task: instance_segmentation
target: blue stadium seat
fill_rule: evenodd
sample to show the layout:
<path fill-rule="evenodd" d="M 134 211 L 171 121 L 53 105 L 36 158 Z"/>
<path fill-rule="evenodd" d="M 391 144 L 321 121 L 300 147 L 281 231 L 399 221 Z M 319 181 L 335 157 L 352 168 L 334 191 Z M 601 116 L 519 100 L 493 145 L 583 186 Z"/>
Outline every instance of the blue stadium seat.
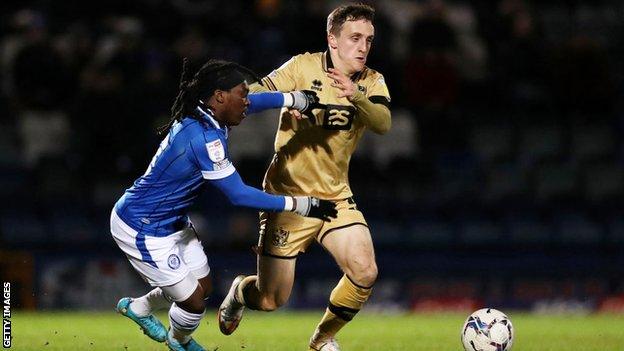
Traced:
<path fill-rule="evenodd" d="M 470 132 L 469 139 L 470 149 L 482 163 L 486 163 L 510 160 L 513 154 L 514 132 L 510 126 L 498 125 L 480 125 L 473 128 Z"/>
<path fill-rule="evenodd" d="M 557 234 L 556 239 L 558 243 L 564 245 L 597 245 L 602 243 L 606 236 L 603 227 L 597 222 L 588 217 L 586 214 L 576 211 L 572 211 L 555 215 L 553 219 L 557 229 Z"/>
<path fill-rule="evenodd" d="M 624 195 L 624 167 L 619 164 L 605 162 L 596 164 L 588 164 L 584 170 L 584 189 L 585 199 L 593 203 L 599 203 L 607 201 L 621 200 Z"/>
<path fill-rule="evenodd" d="M 407 242 L 411 245 L 416 247 L 427 246 L 447 246 L 451 244 L 455 237 L 455 227 L 450 223 L 439 220 L 426 220 L 418 220 L 410 222 L 407 238 Z"/>
<path fill-rule="evenodd" d="M 534 126 L 528 127 L 522 131 L 520 139 L 520 146 L 519 155 L 521 163 L 528 165 L 532 165 L 545 160 L 553 160 L 559 158 L 562 154 L 564 150 L 562 130 L 557 126 L 553 125 L 551 126 Z"/>
<path fill-rule="evenodd" d="M 510 241 L 512 244 L 529 245 L 542 245 L 550 243 L 552 241 L 553 233 L 553 229 L 551 224 L 535 214 L 522 213 L 524 214 L 514 214 L 506 218 L 506 223 Z"/>

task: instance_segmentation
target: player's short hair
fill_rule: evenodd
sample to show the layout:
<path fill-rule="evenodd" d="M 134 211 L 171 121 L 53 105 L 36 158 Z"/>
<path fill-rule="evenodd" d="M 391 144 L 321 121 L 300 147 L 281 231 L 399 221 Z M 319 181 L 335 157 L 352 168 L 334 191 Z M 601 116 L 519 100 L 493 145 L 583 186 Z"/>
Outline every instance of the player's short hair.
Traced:
<path fill-rule="evenodd" d="M 262 83 L 259 77 L 251 70 L 243 66 L 236 63 L 222 60 L 212 59 L 207 61 L 194 75 L 189 66 L 188 59 L 184 57 L 183 62 L 182 72 L 179 85 L 179 91 L 175 101 L 171 109 L 171 118 L 169 122 L 157 130 L 159 134 L 166 133 L 174 123 L 188 117 L 197 119 L 201 118 L 197 112 L 197 107 L 204 104 L 200 99 L 211 97 L 216 90 L 228 90 L 248 79 L 249 82 L 256 81 Z"/>
<path fill-rule="evenodd" d="M 362 3 L 343 5 L 335 9 L 328 15 L 327 22 L 327 34 L 339 35 L 343 25 L 347 21 L 355 21 L 363 19 L 373 23 L 375 14 L 375 9 L 371 6 Z"/>

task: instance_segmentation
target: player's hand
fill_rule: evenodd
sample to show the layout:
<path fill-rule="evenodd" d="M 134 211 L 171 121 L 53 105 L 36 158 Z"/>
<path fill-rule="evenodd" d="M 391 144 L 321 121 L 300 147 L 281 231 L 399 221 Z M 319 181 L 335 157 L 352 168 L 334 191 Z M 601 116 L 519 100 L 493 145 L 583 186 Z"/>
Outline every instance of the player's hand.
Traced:
<path fill-rule="evenodd" d="M 309 90 L 301 90 L 299 91 L 293 91 L 290 93 L 293 97 L 293 104 L 292 108 L 293 108 L 305 113 L 309 108 L 319 103 L 319 99 L 316 92 Z"/>
<path fill-rule="evenodd" d="M 301 120 L 305 118 L 307 118 L 307 116 L 302 115 L 301 112 L 295 109 L 288 109 L 288 111 L 287 111 L 290 115 L 292 117 L 296 118 L 297 120 Z"/>
<path fill-rule="evenodd" d="M 331 86 L 337 88 L 338 92 L 336 95 L 337 98 L 341 98 L 345 97 L 350 100 L 351 100 L 357 90 L 356 84 L 348 77 L 340 71 L 334 68 L 329 68 L 327 75 L 329 78 L 333 80 Z"/>
<path fill-rule="evenodd" d="M 337 216 L 336 204 L 334 202 L 326 200 L 322 200 L 317 198 L 305 196 L 293 196 L 294 204 L 294 212 L 299 214 L 303 216 L 316 218 L 321 219 L 325 221 L 329 221 Z"/>
<path fill-rule="evenodd" d="M 292 107 L 300 112 L 299 115 L 295 114 L 298 120 L 305 116 L 309 118 L 314 118 L 312 111 L 318 108 L 325 108 L 325 106 L 321 104 L 316 92 L 309 90 L 303 90 L 299 91 L 294 91 L 290 93 L 293 97 L 293 105 Z"/>

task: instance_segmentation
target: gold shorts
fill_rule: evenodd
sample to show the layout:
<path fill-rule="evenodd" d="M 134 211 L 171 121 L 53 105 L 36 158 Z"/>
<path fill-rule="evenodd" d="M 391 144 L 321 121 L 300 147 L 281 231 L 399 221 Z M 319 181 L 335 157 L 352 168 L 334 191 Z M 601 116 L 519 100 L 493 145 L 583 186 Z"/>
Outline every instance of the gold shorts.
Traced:
<path fill-rule="evenodd" d="M 326 235 L 335 230 L 359 224 L 368 227 L 363 215 L 357 208 L 353 198 L 336 201 L 337 217 L 328 222 L 323 221 L 319 219 L 306 217 L 290 212 L 260 212 L 260 221 L 259 253 L 268 256 L 287 259 L 296 258 L 300 252 L 305 252 L 306 248 L 316 239 L 320 244 Z"/>

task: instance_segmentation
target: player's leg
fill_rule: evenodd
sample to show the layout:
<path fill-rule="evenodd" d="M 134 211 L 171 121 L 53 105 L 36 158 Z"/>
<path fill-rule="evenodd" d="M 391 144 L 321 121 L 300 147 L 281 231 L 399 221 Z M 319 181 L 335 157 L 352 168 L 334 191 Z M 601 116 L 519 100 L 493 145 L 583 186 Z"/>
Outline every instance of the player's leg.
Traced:
<path fill-rule="evenodd" d="M 371 236 L 367 227 L 361 224 L 356 224 L 349 226 L 335 229 L 324 233 L 321 244 L 330 252 L 344 273 L 341 279 L 331 293 L 326 311 L 310 341 L 310 345 L 313 350 L 338 350 L 333 339 L 337 332 L 350 321 L 361 308 L 371 294 L 372 288 L 377 276 L 377 269 Z"/>
<path fill-rule="evenodd" d="M 203 248 L 196 234 L 192 235 L 188 234 L 183 237 L 180 246 L 181 256 L 193 274 L 198 280 L 204 291 L 204 299 L 208 298 L 212 290 L 212 282 L 208 275 L 210 270 L 207 261 Z M 147 316 L 158 310 L 168 308 L 171 306 L 172 301 L 165 295 L 160 287 L 156 287 L 145 295 L 135 298 L 124 298 L 118 303 L 123 305 L 127 304 L 132 312 L 138 316 Z"/>
<path fill-rule="evenodd" d="M 169 311 L 170 328 L 167 339 L 167 344 L 171 350 L 204 350 L 190 335 L 198 328 L 205 311 L 205 300 L 209 295 L 212 289 L 212 284 L 209 274 L 210 270 L 205 253 L 198 236 L 192 228 L 187 228 L 181 234 L 177 242 L 179 249 L 181 261 L 187 266 L 190 272 L 183 281 L 170 288 L 166 287 L 162 289 L 175 300 Z"/>
<path fill-rule="evenodd" d="M 223 334 L 228 335 L 232 334 L 240 322 L 244 308 L 247 307 L 253 310 L 272 311 L 286 303 L 291 293 L 294 280 L 294 275 L 296 262 L 296 258 L 288 259 L 276 258 L 262 255 L 258 255 L 258 274 L 250 276 L 238 276 L 234 281 L 230 289 L 219 310 L 218 316 L 220 329 Z"/>
<path fill-rule="evenodd" d="M 245 277 L 237 276 L 221 306 L 218 314 L 220 329 L 224 334 L 229 335 L 236 329 L 242 317 L 244 306 L 255 310 L 272 311 L 280 307 L 288 300 L 292 289 L 297 255 L 305 250 L 314 239 L 322 226 L 323 221 L 304 217 L 291 213 L 262 213 L 260 217 L 260 231 L 257 275 Z"/>
<path fill-rule="evenodd" d="M 210 271 L 208 260 L 198 234 L 192 226 L 184 230 L 184 235 L 180 238 L 179 243 L 181 258 L 187 266 L 193 275 L 198 281 L 203 290 L 204 296 L 203 295 L 204 300 L 208 298 L 212 291 L 212 281 L 209 275 Z"/>
<path fill-rule="evenodd" d="M 193 274 L 189 273 L 182 281 L 170 286 L 162 287 L 166 295 L 171 297 L 174 301 L 169 310 L 169 317 L 170 327 L 167 336 L 166 342 L 170 350 L 180 351 L 189 350 L 204 350 L 199 344 L 192 339 L 191 334 L 198 328 L 205 311 L 204 296 L 203 288 Z"/>
<path fill-rule="evenodd" d="M 116 310 L 121 314 L 135 322 L 147 336 L 156 341 L 161 342 L 165 341 L 167 332 L 165 326 L 151 313 L 156 309 L 170 305 L 170 303 L 160 288 L 156 287 L 147 294 L 138 298 L 125 297 L 120 299 L 116 306 Z M 149 263 L 143 260 L 143 256 L 137 246 L 137 237 L 142 238 L 138 233 L 123 223 L 113 210 L 111 215 L 110 228 L 112 236 L 119 247 L 126 255 L 129 261 L 137 272 L 148 282 L 152 283 L 153 281 L 149 276 L 155 277 L 158 273 L 156 268 Z M 153 287 L 158 284 L 152 284 Z"/>

